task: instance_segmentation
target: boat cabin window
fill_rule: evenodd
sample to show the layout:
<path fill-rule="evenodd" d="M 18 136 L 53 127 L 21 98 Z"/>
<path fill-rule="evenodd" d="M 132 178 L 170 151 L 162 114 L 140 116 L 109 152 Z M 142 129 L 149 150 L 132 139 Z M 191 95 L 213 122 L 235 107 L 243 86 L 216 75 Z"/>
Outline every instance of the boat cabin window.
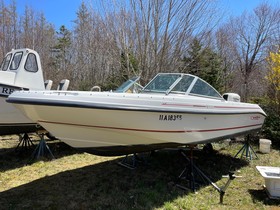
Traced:
<path fill-rule="evenodd" d="M 6 71 L 8 69 L 9 65 L 12 55 L 11 53 L 7 55 L 4 59 L 2 63 L 1 68 L 2 71 Z"/>
<path fill-rule="evenodd" d="M 10 67 L 10 70 L 17 70 L 20 64 L 22 58 L 23 52 L 18 52 L 14 54 Z"/>
<path fill-rule="evenodd" d="M 181 74 L 158 74 L 144 89 L 143 91 L 146 92 L 160 92 L 165 93 L 178 78 L 181 77 Z"/>
<path fill-rule="evenodd" d="M 30 55 L 29 53 L 24 67 L 26 71 L 35 72 L 39 71 L 38 70 L 38 67 L 37 62 L 36 55 L 32 53 L 30 53 Z"/>
<path fill-rule="evenodd" d="M 194 85 L 191 91 L 190 90 L 190 94 L 193 94 L 207 96 L 212 97 L 221 98 L 220 94 L 211 86 L 202 80 L 200 79 L 198 79 Z"/>

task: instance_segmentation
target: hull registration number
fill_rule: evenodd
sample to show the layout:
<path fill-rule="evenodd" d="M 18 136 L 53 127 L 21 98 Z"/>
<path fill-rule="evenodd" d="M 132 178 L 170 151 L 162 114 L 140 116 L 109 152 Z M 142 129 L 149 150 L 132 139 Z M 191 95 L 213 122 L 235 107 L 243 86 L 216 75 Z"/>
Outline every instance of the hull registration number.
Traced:
<path fill-rule="evenodd" d="M 171 121 L 182 120 L 182 115 L 159 115 L 159 120 L 162 121 Z"/>

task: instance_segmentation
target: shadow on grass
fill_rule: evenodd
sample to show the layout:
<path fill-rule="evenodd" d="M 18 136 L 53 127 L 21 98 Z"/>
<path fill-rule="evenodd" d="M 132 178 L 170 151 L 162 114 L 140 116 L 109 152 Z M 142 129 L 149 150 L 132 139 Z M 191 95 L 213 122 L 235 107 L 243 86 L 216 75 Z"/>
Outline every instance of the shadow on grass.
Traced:
<path fill-rule="evenodd" d="M 97 164 L 60 173 L 40 179 L 0 193 L 0 206 L 4 209 L 104 209 L 153 209 L 164 205 L 164 203 L 174 200 L 179 196 L 185 195 L 190 192 L 181 190 L 174 186 L 174 182 L 184 167 L 184 160 L 178 152 L 172 151 L 161 151 L 156 153 L 153 157 L 147 159 L 149 164 L 141 165 L 136 169 L 132 170 L 119 166 L 117 162 L 122 160 L 121 158 L 110 161 L 102 162 Z M 210 174 L 211 179 L 215 182 L 221 179 L 222 175 L 227 174 L 230 168 L 238 169 L 248 164 L 246 161 L 234 158 L 230 156 L 217 153 L 210 155 L 206 155 L 201 151 L 196 151 L 194 155 L 197 157 L 195 161 L 206 174 Z M 220 195 L 217 192 L 217 203 Z"/>
<path fill-rule="evenodd" d="M 267 193 L 265 189 L 258 190 L 254 189 L 249 189 L 248 191 L 251 195 L 253 202 L 260 202 L 264 204 L 265 205 L 280 206 L 280 199 L 271 199 L 269 198 Z"/>
<path fill-rule="evenodd" d="M 279 150 L 280 153 L 280 141 L 273 141 L 271 147 L 276 150 Z"/>
<path fill-rule="evenodd" d="M 16 143 L 14 147 L 6 148 L 1 148 L 0 151 L 0 171 L 4 171 L 22 167 L 28 164 L 30 164 L 37 160 L 35 155 L 35 158 L 34 156 L 34 152 L 39 142 L 39 140 L 33 140 L 34 145 L 33 146 L 23 147 L 21 145 L 18 149 Z M 80 153 L 81 152 L 77 150 L 60 141 L 56 140 L 57 141 L 47 141 L 47 144 L 56 159 L 66 156 L 78 153 Z M 42 157 L 38 157 L 40 158 L 38 159 L 51 160 L 51 158 L 46 152 L 46 155 Z"/>

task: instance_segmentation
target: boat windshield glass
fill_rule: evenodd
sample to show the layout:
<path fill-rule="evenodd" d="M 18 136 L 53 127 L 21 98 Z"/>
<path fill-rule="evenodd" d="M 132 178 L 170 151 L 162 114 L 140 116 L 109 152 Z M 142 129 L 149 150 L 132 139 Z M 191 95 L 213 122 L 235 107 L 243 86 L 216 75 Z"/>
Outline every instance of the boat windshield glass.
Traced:
<path fill-rule="evenodd" d="M 38 66 L 37 62 L 36 55 L 32 53 L 29 53 L 24 67 L 26 71 L 33 72 L 37 72 L 38 70 Z"/>
<path fill-rule="evenodd" d="M 125 82 L 113 92 L 134 92 L 134 89 L 137 88 L 143 87 L 137 83 L 139 81 L 140 77 L 139 76 L 135 76 L 137 77 L 134 77 L 130 79 Z"/>
<path fill-rule="evenodd" d="M 22 58 L 23 52 L 18 52 L 14 54 L 13 59 L 10 66 L 10 70 L 17 70 L 20 64 Z"/>
<path fill-rule="evenodd" d="M 200 79 L 198 79 L 194 85 L 191 91 L 190 90 L 190 94 L 200 95 L 207 96 L 211 97 L 222 98 L 220 94 L 211 86 L 202 80 Z"/>
<path fill-rule="evenodd" d="M 180 77 L 181 77 L 181 74 L 158 74 L 143 90 L 143 92 L 151 92 L 166 93 L 174 82 Z"/>
<path fill-rule="evenodd" d="M 186 93 L 192 83 L 194 79 L 194 77 L 190 75 L 184 75 L 182 78 L 175 86 L 170 92 L 173 93 L 180 93 L 178 94 Z"/>
<path fill-rule="evenodd" d="M 10 61 L 12 57 L 12 54 L 11 53 L 7 55 L 4 59 L 1 65 L 1 69 L 2 71 L 6 71 L 8 68 Z"/>
<path fill-rule="evenodd" d="M 148 92 L 161 93 L 170 94 L 168 93 L 177 94 L 188 94 L 214 98 L 222 98 L 222 97 L 217 90 L 203 80 L 195 76 L 188 74 L 179 74 L 181 73 L 176 74 L 176 73 L 171 74 L 165 73 L 161 73 L 163 74 L 159 74 L 155 77 L 143 88 L 142 92 Z"/>

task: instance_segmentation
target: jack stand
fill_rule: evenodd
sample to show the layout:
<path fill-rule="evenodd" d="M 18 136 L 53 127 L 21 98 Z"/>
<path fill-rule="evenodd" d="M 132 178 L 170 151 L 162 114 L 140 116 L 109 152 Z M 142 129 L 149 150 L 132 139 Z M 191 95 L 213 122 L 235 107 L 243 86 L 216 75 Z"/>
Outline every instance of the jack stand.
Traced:
<path fill-rule="evenodd" d="M 190 153 L 191 151 L 190 157 L 187 157 L 187 156 L 182 150 L 181 153 L 187 161 L 188 162 L 184 169 L 181 173 L 178 178 L 178 180 L 187 180 L 189 184 L 189 187 L 186 187 L 179 184 L 176 184 L 176 186 L 184 190 L 191 189 L 194 193 L 196 190 L 197 186 L 201 185 L 202 184 L 201 182 L 199 183 L 195 176 L 196 175 L 199 179 L 201 181 L 205 184 L 211 180 L 194 164 L 193 159 L 193 150 L 194 146 L 192 144 L 190 147 Z"/>
<path fill-rule="evenodd" d="M 132 170 L 137 168 L 137 163 L 142 162 L 143 162 L 143 158 L 139 157 L 135 152 L 132 156 L 128 155 L 127 155 L 122 159 L 123 160 L 117 163 L 122 166 Z"/>
<path fill-rule="evenodd" d="M 51 158 L 51 159 L 55 159 L 55 158 L 51 151 L 46 143 L 45 139 L 44 138 L 44 134 L 38 134 L 41 139 L 39 143 L 34 151 L 32 155 L 32 159 L 34 159 L 36 156 L 36 159 L 39 159 L 39 157 L 43 156 L 47 156 L 46 155 L 48 152 L 49 154 Z"/>
<path fill-rule="evenodd" d="M 24 149 L 26 151 L 29 147 L 34 146 L 34 145 L 31 139 L 27 133 L 24 133 L 22 137 L 22 135 L 19 135 L 19 142 L 16 148 L 15 149 L 17 152 L 19 149 L 19 147 L 23 147 L 21 148 Z"/>
<path fill-rule="evenodd" d="M 191 147 L 191 155 L 189 159 L 183 151 L 181 151 L 181 153 L 185 158 L 188 162 L 188 165 L 189 167 L 186 166 L 182 173 L 180 174 L 179 179 L 182 179 L 183 175 L 187 172 L 188 168 L 190 169 L 188 172 L 189 176 L 190 174 L 191 176 L 189 180 L 190 188 L 194 193 L 195 191 L 195 187 L 197 183 L 196 184 L 195 179 L 194 177 L 195 173 L 200 176 L 200 177 L 205 183 L 207 182 L 209 183 L 219 192 L 220 196 L 220 204 L 223 204 L 223 198 L 227 189 L 229 186 L 232 180 L 236 178 L 235 174 L 234 173 L 230 171 L 228 176 L 224 176 L 222 177 L 227 177 L 229 178 L 225 185 L 222 187 L 218 187 L 215 183 L 211 181 L 209 177 L 208 177 L 193 163 L 193 159 L 192 152 L 193 147 Z M 181 185 L 177 185 L 179 184 L 175 185 L 185 190 L 187 190 L 187 188 Z"/>
<path fill-rule="evenodd" d="M 234 157 L 235 158 L 241 153 L 240 157 L 242 158 L 244 156 L 244 152 L 245 154 L 246 159 L 252 160 L 253 158 L 253 154 L 255 158 L 258 159 L 258 157 L 254 150 L 250 144 L 249 140 L 250 138 L 248 134 L 245 138 L 245 142 L 241 149 L 238 152 Z"/>

